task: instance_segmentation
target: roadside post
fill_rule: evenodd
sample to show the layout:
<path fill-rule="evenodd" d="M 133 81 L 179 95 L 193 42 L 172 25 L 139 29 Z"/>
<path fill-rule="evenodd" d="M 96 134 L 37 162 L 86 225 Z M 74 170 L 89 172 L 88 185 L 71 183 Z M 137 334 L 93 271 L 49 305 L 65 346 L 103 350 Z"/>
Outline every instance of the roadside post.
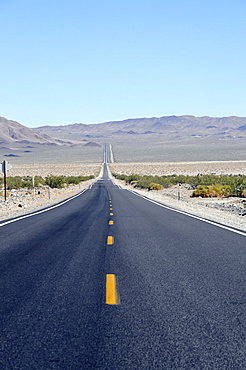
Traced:
<path fill-rule="evenodd" d="M 4 199 L 6 202 L 7 196 L 7 171 L 11 169 L 12 167 L 5 159 L 2 163 L 1 161 L 2 172 L 4 175 Z"/>
<path fill-rule="evenodd" d="M 36 177 L 32 176 L 32 180 L 33 190 L 33 195 L 35 198 L 35 178 Z"/>
<path fill-rule="evenodd" d="M 179 201 L 181 197 L 181 193 L 180 189 L 182 184 L 180 182 L 178 185 L 178 199 Z"/>

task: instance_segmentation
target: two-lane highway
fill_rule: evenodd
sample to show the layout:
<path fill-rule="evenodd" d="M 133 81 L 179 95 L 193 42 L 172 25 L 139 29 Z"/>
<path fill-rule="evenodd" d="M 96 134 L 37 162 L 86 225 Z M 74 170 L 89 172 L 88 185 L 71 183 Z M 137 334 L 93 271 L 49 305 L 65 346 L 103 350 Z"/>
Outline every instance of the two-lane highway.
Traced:
<path fill-rule="evenodd" d="M 9 223 L 0 223 L 1 246 L 0 251 L 0 287 L 1 340 L 0 366 L 4 369 L 220 369 L 245 369 L 245 289 L 246 235 L 233 232 L 160 206 L 117 186 L 109 179 L 106 162 L 102 178 L 80 195 L 58 207 Z"/>

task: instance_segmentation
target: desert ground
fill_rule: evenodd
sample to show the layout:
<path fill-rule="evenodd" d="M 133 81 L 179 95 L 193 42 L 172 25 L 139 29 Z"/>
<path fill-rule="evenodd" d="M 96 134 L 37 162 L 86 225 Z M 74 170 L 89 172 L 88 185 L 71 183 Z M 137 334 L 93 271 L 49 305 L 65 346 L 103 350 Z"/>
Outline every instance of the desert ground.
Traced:
<path fill-rule="evenodd" d="M 181 174 L 186 175 L 209 174 L 242 174 L 246 175 L 246 160 L 244 161 L 204 161 L 182 162 L 149 162 L 110 163 L 109 166 L 112 173 L 123 174 L 156 175 L 160 176 L 165 175 Z M 97 177 L 101 169 L 101 163 L 83 163 L 67 163 L 45 164 L 12 164 L 12 168 L 8 173 L 9 176 L 40 176 L 45 177 L 50 175 L 81 176 L 93 175 Z"/>
<path fill-rule="evenodd" d="M 246 161 L 195 161 L 193 162 L 158 162 L 136 163 L 116 163 L 110 164 L 110 168 L 112 173 L 122 174 L 155 175 L 160 176 L 167 175 L 186 175 L 209 174 L 214 174 L 218 175 L 223 174 L 242 174 L 246 175 Z"/>
<path fill-rule="evenodd" d="M 59 163 L 54 164 L 12 164 L 12 169 L 8 173 L 9 176 L 40 176 L 44 178 L 51 175 L 56 176 L 62 176 L 60 175 L 69 176 L 88 176 L 92 175 L 96 177 L 99 173 L 101 169 L 101 163 Z"/>

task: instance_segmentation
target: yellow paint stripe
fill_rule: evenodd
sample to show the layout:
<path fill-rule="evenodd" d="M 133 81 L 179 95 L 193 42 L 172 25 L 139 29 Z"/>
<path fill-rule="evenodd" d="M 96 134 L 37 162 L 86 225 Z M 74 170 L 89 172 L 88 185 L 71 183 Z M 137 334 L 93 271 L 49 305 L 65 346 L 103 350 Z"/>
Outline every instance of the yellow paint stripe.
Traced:
<path fill-rule="evenodd" d="M 114 240 L 113 236 L 108 236 L 107 241 L 107 245 L 113 245 L 114 241 Z"/>
<path fill-rule="evenodd" d="M 116 285 L 116 276 L 113 274 L 107 274 L 106 277 L 106 304 L 117 305 L 118 303 Z"/>
<path fill-rule="evenodd" d="M 113 216 L 113 213 L 110 213 L 110 216 Z"/>
<path fill-rule="evenodd" d="M 113 225 L 114 223 L 113 219 L 112 221 L 111 219 L 109 222 L 109 225 Z"/>

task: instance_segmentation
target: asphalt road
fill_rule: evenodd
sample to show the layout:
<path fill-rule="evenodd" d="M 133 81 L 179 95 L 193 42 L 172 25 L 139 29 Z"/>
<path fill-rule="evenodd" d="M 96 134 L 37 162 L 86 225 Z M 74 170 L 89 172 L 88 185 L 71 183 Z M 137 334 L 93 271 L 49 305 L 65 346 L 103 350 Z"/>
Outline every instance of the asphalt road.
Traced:
<path fill-rule="evenodd" d="M 147 369 L 245 369 L 246 360 L 245 347 L 245 316 L 246 234 L 239 234 L 157 205 L 113 184 L 108 177 L 106 164 L 103 178 L 83 193 L 58 207 L 9 223 L 0 222 L 0 313 L 1 317 L 0 364 L 1 369 Z"/>

